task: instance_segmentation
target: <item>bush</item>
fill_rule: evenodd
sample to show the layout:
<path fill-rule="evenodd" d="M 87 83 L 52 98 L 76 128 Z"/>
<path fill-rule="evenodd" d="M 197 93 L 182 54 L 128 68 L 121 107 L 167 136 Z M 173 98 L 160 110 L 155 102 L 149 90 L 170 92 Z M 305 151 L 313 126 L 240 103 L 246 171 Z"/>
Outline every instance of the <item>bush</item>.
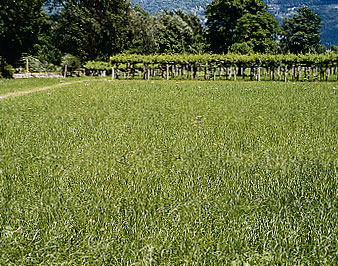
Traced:
<path fill-rule="evenodd" d="M 338 46 L 336 45 L 332 45 L 331 47 L 331 51 L 337 54 L 338 54 Z"/>
<path fill-rule="evenodd" d="M 57 67 L 51 63 L 47 62 L 48 61 L 41 60 L 35 57 L 31 56 L 25 56 L 21 58 L 22 62 L 26 62 L 27 59 L 28 61 L 29 72 L 49 72 L 56 71 L 57 69 Z"/>
<path fill-rule="evenodd" d="M 7 62 L 0 57 L 0 78 L 12 78 L 14 73 L 12 66 L 6 63 Z"/>
<path fill-rule="evenodd" d="M 241 43 L 237 43 L 233 44 L 230 48 L 230 50 L 232 53 L 241 54 L 251 54 L 255 51 L 253 51 L 253 46 L 251 42 L 245 42 Z"/>
<path fill-rule="evenodd" d="M 101 70 L 101 71 L 105 70 L 109 70 L 110 68 L 110 66 L 108 62 L 100 61 L 89 61 L 84 65 L 84 69 L 85 68 L 89 70 Z"/>
<path fill-rule="evenodd" d="M 61 66 L 63 67 L 67 66 L 67 71 L 72 72 L 73 72 L 80 69 L 81 65 L 80 59 L 75 56 L 74 56 L 70 54 L 65 54 L 61 59 Z"/>

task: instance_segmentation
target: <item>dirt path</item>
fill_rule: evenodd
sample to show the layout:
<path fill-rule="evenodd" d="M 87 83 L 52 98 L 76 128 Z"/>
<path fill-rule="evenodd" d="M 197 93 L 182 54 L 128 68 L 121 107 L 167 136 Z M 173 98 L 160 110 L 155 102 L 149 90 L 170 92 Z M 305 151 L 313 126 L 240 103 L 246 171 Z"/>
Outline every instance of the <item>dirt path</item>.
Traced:
<path fill-rule="evenodd" d="M 80 80 L 82 81 L 78 81 L 63 83 L 57 84 L 55 85 L 38 88 L 30 89 L 31 90 L 12 92 L 0 95 L 0 100 L 8 98 L 13 97 L 23 96 L 24 95 L 42 91 L 49 90 L 61 87 L 79 83 L 97 81 L 104 81 L 102 80 Z"/>

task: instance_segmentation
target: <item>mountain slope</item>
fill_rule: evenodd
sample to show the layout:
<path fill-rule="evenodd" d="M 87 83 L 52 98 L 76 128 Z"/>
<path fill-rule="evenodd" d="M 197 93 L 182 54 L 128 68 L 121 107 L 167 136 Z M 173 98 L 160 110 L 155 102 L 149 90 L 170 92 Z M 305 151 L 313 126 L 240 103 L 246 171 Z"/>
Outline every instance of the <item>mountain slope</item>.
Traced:
<path fill-rule="evenodd" d="M 338 0 L 266 0 L 265 2 L 268 4 L 270 12 L 276 17 L 279 22 L 281 22 L 283 18 L 292 16 L 298 7 L 309 7 L 321 17 L 322 21 L 322 27 L 321 34 L 323 43 L 329 46 L 332 44 L 338 45 Z M 152 14 L 166 10 L 182 9 L 185 13 L 193 13 L 198 15 L 204 20 L 204 10 L 206 6 L 212 2 L 212 0 L 132 0 L 132 4 L 138 4 Z"/>

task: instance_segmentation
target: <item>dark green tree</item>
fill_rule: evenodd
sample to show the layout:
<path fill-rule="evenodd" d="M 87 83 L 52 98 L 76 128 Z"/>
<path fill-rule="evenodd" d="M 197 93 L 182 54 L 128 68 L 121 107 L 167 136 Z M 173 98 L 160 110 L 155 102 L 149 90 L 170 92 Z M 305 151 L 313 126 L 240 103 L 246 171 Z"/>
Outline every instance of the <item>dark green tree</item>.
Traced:
<path fill-rule="evenodd" d="M 172 52 L 179 53 L 199 53 L 203 52 L 204 48 L 203 37 L 203 28 L 200 21 L 198 17 L 191 14 L 185 15 L 182 11 L 178 10 L 176 11 L 165 11 L 155 17 L 156 29 L 156 41 L 158 48 L 158 52 L 163 53 L 168 53 Z"/>
<path fill-rule="evenodd" d="M 142 9 L 139 5 L 135 5 L 131 13 L 130 29 L 129 36 L 129 44 L 128 51 L 133 53 L 148 54 L 155 53 L 157 50 L 156 40 L 155 35 L 156 35 L 155 30 L 156 29 L 155 22 L 152 16 L 146 11 Z"/>
<path fill-rule="evenodd" d="M 207 39 L 211 51 L 219 53 L 225 53 L 243 46 L 242 43 L 246 43 L 245 50 L 251 50 L 254 52 L 271 52 L 275 50 L 275 39 L 278 28 L 278 24 L 276 20 L 267 10 L 267 5 L 261 0 L 215 0 L 213 3 L 207 6 L 206 14 L 207 20 Z"/>
<path fill-rule="evenodd" d="M 29 52 L 33 45 L 38 42 L 38 36 L 42 27 L 46 22 L 46 17 L 42 8 L 44 0 L 0 0 L 0 56 L 4 58 L 9 64 L 16 64 L 22 53 Z"/>
<path fill-rule="evenodd" d="M 54 20 L 54 16 L 49 16 L 45 13 L 45 22 L 40 31 L 37 42 L 33 46 L 33 47 L 29 53 L 37 58 L 41 61 L 47 62 L 59 66 L 62 54 L 60 50 L 56 45 L 61 37 L 56 35 L 56 24 Z"/>
<path fill-rule="evenodd" d="M 299 8 L 296 14 L 291 18 L 287 18 L 283 19 L 280 45 L 283 52 L 299 53 L 316 52 L 320 52 L 322 49 L 319 32 L 321 27 L 320 25 L 321 21 L 320 17 L 309 8 Z"/>
<path fill-rule="evenodd" d="M 203 26 L 202 26 L 200 18 L 197 15 L 193 14 L 186 14 L 181 10 L 177 10 L 176 13 L 179 16 L 188 24 L 191 29 L 193 34 L 192 37 L 187 44 L 188 46 L 188 51 L 191 53 L 201 53 L 205 52 L 206 47 L 205 42 L 206 44 L 205 35 L 205 31 Z"/>
<path fill-rule="evenodd" d="M 338 46 L 336 45 L 332 45 L 330 50 L 335 53 L 338 54 Z"/>
<path fill-rule="evenodd" d="M 67 0 L 58 2 L 63 6 L 63 10 L 59 15 L 57 23 L 58 46 L 63 53 L 69 53 L 79 57 L 84 61 L 87 60 L 104 59 L 108 59 L 110 55 L 125 50 L 128 46 L 128 36 L 130 21 L 131 6 L 129 2 L 125 0 Z"/>

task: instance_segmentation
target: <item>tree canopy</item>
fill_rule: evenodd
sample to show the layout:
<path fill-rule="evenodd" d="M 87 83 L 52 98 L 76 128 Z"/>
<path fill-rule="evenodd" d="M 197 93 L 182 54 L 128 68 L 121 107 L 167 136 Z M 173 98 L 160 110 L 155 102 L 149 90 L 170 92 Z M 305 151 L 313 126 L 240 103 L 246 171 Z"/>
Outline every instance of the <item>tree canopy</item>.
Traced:
<path fill-rule="evenodd" d="M 39 34 L 43 25 L 47 23 L 48 19 L 42 8 L 44 0 L 15 0 L 17 1 L 9 0 L 0 0 L 0 56 L 4 58 L 8 63 L 13 64 L 17 61 L 24 52 L 28 52 L 38 40 Z"/>
<path fill-rule="evenodd" d="M 133 8 L 128 0 L 3 0 L 0 3 L 0 67 L 4 70 L 7 63 L 17 65 L 24 56 L 32 56 L 51 68 L 61 65 L 62 57 L 67 54 L 78 58 L 82 63 L 94 60 L 107 61 L 110 56 L 117 53 L 157 54 L 164 53 L 188 53 L 201 54 L 206 52 L 221 53 L 231 52 L 240 54 L 259 53 L 277 53 L 280 46 L 280 51 L 296 53 L 312 51 L 320 52 L 324 51 L 319 39 L 320 19 L 315 13 L 308 9 L 302 8 L 291 18 L 284 19 L 282 27 L 282 35 L 277 36 L 280 30 L 277 20 L 267 11 L 267 5 L 261 0 L 216 0 L 207 7 L 206 14 L 207 19 L 206 28 L 197 15 L 184 13 L 182 10 L 166 11 L 152 15 L 136 4 Z"/>
<path fill-rule="evenodd" d="M 254 52 L 269 52 L 275 49 L 275 42 L 273 41 L 278 29 L 278 23 L 274 17 L 267 11 L 267 7 L 262 0 L 215 0 L 213 3 L 207 6 L 206 14 L 207 18 L 207 38 L 210 45 L 210 49 L 214 52 L 221 53 L 225 53 L 237 47 L 241 47 L 238 44 L 246 43 L 246 46 Z"/>
<path fill-rule="evenodd" d="M 291 18 L 284 18 L 282 25 L 282 30 L 281 47 L 284 52 L 298 53 L 315 52 L 320 51 L 321 47 L 320 35 L 319 31 L 321 27 L 320 25 L 321 21 L 320 17 L 309 8 L 299 8 L 296 14 Z"/>
<path fill-rule="evenodd" d="M 114 53 L 123 51 L 127 44 L 127 33 L 129 25 L 129 19 L 131 8 L 129 2 L 117 0 L 69 0 L 64 3 L 64 9 L 59 15 L 56 28 L 57 34 L 60 36 L 58 45 L 64 52 L 73 54 L 87 60 L 93 60 L 97 58 L 107 58 Z"/>
<path fill-rule="evenodd" d="M 191 15 L 186 15 L 180 10 L 176 11 L 164 12 L 163 13 L 155 17 L 156 25 L 156 41 L 158 45 L 158 52 L 163 53 L 173 52 L 178 53 L 197 53 L 204 49 L 202 48 L 200 43 L 203 30 L 199 19 L 197 16 L 190 14 Z"/>

